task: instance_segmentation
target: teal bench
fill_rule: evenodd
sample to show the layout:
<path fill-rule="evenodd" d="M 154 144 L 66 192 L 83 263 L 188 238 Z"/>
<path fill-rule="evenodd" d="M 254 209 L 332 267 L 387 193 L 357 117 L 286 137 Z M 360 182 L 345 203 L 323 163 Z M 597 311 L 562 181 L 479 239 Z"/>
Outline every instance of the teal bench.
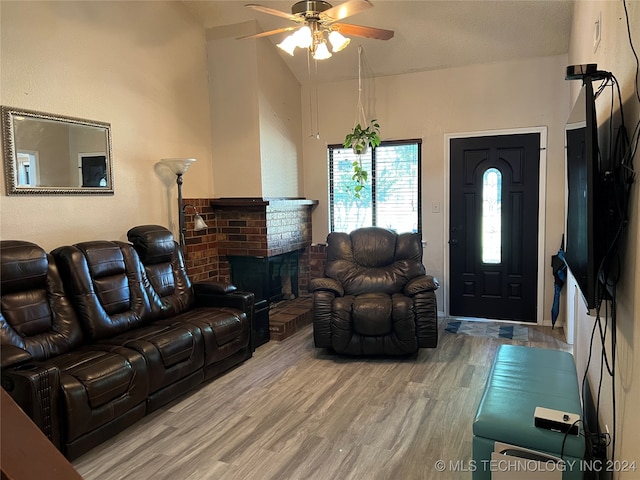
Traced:
<path fill-rule="evenodd" d="M 573 357 L 569 352 L 555 350 L 508 345 L 501 345 L 497 351 L 473 425 L 473 455 L 474 465 L 473 480 L 489 480 L 497 478 L 520 478 L 516 471 L 504 477 L 495 470 L 516 469 L 533 463 L 524 461 L 517 463 L 513 457 L 494 457 L 506 459 L 498 467 L 495 461 L 491 462 L 496 443 L 510 445 L 558 458 L 562 455 L 564 462 L 564 472 L 541 478 L 561 478 L 565 480 L 583 479 L 581 464 L 585 451 L 585 444 L 582 425 L 579 421 L 580 435 L 571 435 L 534 426 L 534 412 L 537 406 L 582 415 L 580 396 L 576 369 Z M 556 469 L 549 464 L 544 470 Z"/>

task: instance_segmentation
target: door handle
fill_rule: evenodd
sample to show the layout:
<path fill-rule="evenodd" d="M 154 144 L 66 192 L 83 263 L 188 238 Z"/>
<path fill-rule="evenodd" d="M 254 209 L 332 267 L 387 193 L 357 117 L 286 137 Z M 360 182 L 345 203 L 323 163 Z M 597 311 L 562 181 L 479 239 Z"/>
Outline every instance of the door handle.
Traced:
<path fill-rule="evenodd" d="M 450 239 L 448 243 L 453 246 L 454 246 L 458 244 L 458 240 L 454 239 Z"/>

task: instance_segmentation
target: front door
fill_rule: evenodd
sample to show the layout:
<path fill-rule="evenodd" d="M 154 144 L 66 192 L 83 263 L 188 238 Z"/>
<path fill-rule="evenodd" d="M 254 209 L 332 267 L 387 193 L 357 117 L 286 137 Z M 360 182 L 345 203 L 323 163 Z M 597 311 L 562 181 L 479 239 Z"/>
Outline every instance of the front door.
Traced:
<path fill-rule="evenodd" d="M 450 315 L 457 316 L 535 322 L 537 302 L 538 205 L 540 153 L 540 133 L 520 134 L 450 139 L 450 233 L 449 237 L 450 267 Z"/>

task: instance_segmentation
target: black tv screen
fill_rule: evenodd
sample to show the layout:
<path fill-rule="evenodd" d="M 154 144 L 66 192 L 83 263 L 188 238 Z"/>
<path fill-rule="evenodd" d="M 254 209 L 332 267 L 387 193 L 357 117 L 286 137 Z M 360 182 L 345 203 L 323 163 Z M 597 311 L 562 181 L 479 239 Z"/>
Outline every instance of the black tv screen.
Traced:
<path fill-rule="evenodd" d="M 567 188 L 568 192 L 567 209 L 565 260 L 581 291 L 588 309 L 596 308 L 599 300 L 598 273 L 603 254 L 603 242 L 604 228 L 598 228 L 599 210 L 601 203 L 598 197 L 600 193 L 599 182 L 598 136 L 594 94 L 591 79 L 587 76 L 567 122 L 565 130 Z"/>

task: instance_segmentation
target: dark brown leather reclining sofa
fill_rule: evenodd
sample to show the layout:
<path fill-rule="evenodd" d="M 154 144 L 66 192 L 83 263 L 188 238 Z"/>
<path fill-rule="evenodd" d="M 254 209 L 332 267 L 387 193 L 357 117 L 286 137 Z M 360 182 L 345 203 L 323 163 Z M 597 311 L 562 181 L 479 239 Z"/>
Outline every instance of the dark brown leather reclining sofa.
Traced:
<path fill-rule="evenodd" d="M 252 354 L 250 337 L 254 298 L 253 293 L 236 291 L 234 286 L 213 282 L 191 284 L 186 272 L 182 252 L 167 229 L 159 226 L 139 226 L 127 232 L 130 243 L 114 241 L 93 241 L 57 248 L 49 254 L 33 243 L 22 241 L 1 241 L 0 246 L 1 273 L 0 340 L 2 385 L 52 442 L 69 459 L 76 458 L 166 403 L 249 358 Z"/>

